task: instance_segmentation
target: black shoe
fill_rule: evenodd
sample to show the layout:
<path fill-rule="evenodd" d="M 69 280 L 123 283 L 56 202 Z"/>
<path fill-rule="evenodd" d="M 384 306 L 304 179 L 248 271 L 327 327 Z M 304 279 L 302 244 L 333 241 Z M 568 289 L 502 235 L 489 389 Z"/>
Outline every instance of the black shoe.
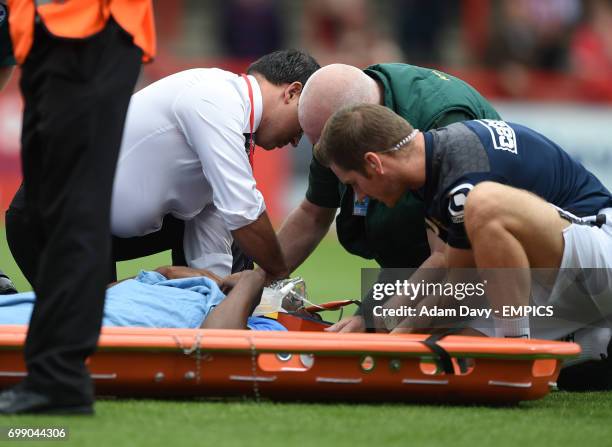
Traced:
<path fill-rule="evenodd" d="M 18 385 L 14 388 L 8 389 L 0 393 L 0 415 L 32 413 L 59 414 L 89 415 L 93 414 L 93 407 L 91 404 L 79 405 L 59 405 L 53 402 L 49 396 L 28 390 Z"/>
<path fill-rule="evenodd" d="M 608 343 L 607 351 L 608 355 L 600 360 L 592 360 L 582 363 L 564 368 L 562 368 L 557 381 L 558 390 L 569 391 L 612 391 L 612 340 Z"/>
<path fill-rule="evenodd" d="M 16 294 L 17 292 L 16 288 L 12 282 L 9 277 L 0 270 L 0 295 Z"/>

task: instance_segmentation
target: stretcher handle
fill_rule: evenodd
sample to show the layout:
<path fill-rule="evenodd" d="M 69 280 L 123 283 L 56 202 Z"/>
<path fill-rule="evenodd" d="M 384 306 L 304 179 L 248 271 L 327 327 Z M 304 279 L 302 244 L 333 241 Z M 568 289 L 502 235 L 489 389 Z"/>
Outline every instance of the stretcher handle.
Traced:
<path fill-rule="evenodd" d="M 335 300 L 337 301 L 332 301 L 316 305 L 312 305 L 305 308 L 308 312 L 317 313 L 323 311 L 332 310 L 336 310 L 352 304 L 361 305 L 361 302 L 358 300 Z"/>

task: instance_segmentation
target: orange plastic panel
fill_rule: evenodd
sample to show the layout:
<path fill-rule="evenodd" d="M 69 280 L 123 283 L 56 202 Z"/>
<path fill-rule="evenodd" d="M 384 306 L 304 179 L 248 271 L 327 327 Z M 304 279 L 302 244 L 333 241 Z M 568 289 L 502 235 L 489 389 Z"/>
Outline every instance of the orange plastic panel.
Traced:
<path fill-rule="evenodd" d="M 540 398 L 548 394 L 551 383 L 556 381 L 562 360 L 577 355 L 581 350 L 575 343 L 534 340 L 455 336 L 448 336 L 439 343 L 453 357 L 456 374 L 446 374 L 422 368 L 422 364 L 431 363 L 434 356 L 422 342 L 428 335 L 344 334 L 320 332 L 286 332 L 230 330 L 120 328 L 103 328 L 98 350 L 88 364 L 99 394 L 123 396 L 250 396 L 284 400 L 434 401 L 449 402 L 511 403 Z M 0 326 L 0 389 L 14 384 L 25 375 L 22 352 L 27 326 Z M 460 364 L 469 365 L 461 371 Z"/>

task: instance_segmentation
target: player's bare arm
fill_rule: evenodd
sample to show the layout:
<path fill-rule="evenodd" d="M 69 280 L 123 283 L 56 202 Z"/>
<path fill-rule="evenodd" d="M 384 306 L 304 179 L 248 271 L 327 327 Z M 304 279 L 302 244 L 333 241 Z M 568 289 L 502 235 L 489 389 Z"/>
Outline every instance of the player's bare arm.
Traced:
<path fill-rule="evenodd" d="M 336 208 L 328 208 L 319 206 L 314 204 L 305 198 L 300 204 L 288 217 L 278 233 L 278 237 L 281 248 L 286 260 L 288 269 L 290 272 L 296 269 L 315 249 L 328 231 L 336 213 Z"/>

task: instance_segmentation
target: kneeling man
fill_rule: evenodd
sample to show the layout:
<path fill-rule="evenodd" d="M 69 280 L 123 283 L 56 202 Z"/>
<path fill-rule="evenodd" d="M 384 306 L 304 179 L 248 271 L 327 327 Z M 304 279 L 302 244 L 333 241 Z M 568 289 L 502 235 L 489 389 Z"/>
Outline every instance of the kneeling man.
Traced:
<path fill-rule="evenodd" d="M 199 68 L 179 72 L 153 83 L 133 95 L 128 110 L 112 196 L 111 224 L 114 262 L 133 259 L 172 249 L 173 264 L 209 270 L 220 276 L 242 270 L 254 261 L 273 278 L 284 278 L 288 273 L 284 258 L 253 174 L 253 154 L 256 144 L 268 150 L 297 143 L 302 134 L 298 118 L 298 103 L 302 87 L 319 66 L 311 56 L 300 50 L 282 50 L 260 57 L 241 75 L 214 68 Z M 34 284 L 38 269 L 38 254 L 43 241 L 31 236 L 45 231 L 32 231 L 40 223 L 27 217 L 25 196 L 28 192 L 22 188 L 15 196 L 6 215 L 7 239 L 13 256 L 28 280 Z M 109 267 L 111 279 L 116 276 L 114 263 Z"/>
<path fill-rule="evenodd" d="M 489 335 L 512 337 L 560 338 L 581 327 L 603 324 L 608 330 L 612 307 L 612 196 L 597 178 L 554 143 L 536 132 L 521 125 L 493 120 L 466 121 L 428 132 L 420 132 L 395 113 L 381 106 L 364 104 L 340 110 L 328 121 L 315 151 L 317 159 L 331 168 L 342 182 L 351 186 L 359 197 L 372 197 L 392 208 L 408 189 L 416 193 L 425 203 L 426 224 L 439 238 L 436 250 L 443 252 L 447 269 L 478 268 L 488 281 L 487 294 L 493 314 L 494 330 Z M 580 316 L 554 331 L 530 333 L 529 316 L 505 318 L 501 308 L 526 306 L 532 293 L 532 269 L 553 269 L 538 277 L 548 304 L 556 304 L 564 310 L 564 315 L 575 313 Z M 566 274 L 570 268 L 574 276 Z"/>

